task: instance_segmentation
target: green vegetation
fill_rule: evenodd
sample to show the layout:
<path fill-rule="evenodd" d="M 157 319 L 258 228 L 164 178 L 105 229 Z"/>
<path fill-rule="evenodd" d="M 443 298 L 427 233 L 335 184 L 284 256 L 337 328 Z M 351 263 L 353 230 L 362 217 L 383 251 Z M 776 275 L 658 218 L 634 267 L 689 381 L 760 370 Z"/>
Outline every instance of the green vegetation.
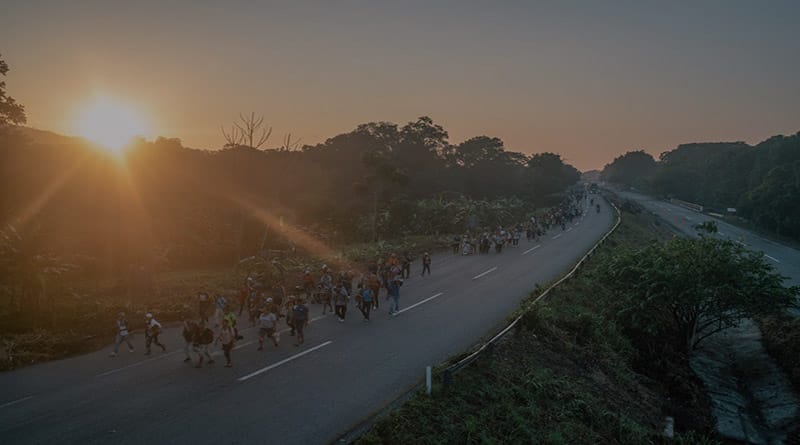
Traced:
<path fill-rule="evenodd" d="M 800 133 L 788 136 L 774 136 L 754 146 L 740 142 L 683 144 L 673 150 L 662 153 L 657 162 L 642 151 L 630 151 L 606 165 L 602 173 L 605 180 L 646 191 L 661 196 L 672 197 L 700 204 L 724 213 L 726 208 L 737 208 L 737 215 L 753 222 L 759 228 L 786 237 L 800 239 L 800 208 L 797 204 L 800 200 Z"/>
<path fill-rule="evenodd" d="M 678 434 L 675 444 L 715 444 L 709 403 L 701 383 L 690 370 L 686 354 L 673 348 L 647 349 L 656 346 L 656 337 L 647 336 L 647 342 L 631 337 L 631 327 L 618 309 L 624 301 L 609 283 L 606 268 L 619 254 L 641 246 L 662 245 L 672 234 L 658 227 L 650 215 L 625 213 L 619 228 L 574 277 L 555 289 L 546 299 L 525 312 L 520 326 L 496 345 L 494 349 L 454 376 L 447 389 L 441 385 L 442 368 L 437 373 L 432 397 L 420 391 L 408 402 L 379 420 L 358 442 L 363 444 L 382 443 L 532 443 L 555 444 L 586 443 L 658 443 L 664 416 L 674 416 Z"/>

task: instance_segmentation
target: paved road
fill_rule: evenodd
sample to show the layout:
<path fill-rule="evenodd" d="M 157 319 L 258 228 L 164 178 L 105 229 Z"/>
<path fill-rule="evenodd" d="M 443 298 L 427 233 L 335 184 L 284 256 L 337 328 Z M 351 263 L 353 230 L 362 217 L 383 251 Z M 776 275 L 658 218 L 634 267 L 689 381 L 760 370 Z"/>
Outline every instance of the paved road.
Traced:
<path fill-rule="evenodd" d="M 412 276 L 401 289 L 401 307 L 405 311 L 395 318 L 388 317 L 385 299 L 369 323 L 364 323 L 352 303 L 344 324 L 332 316 L 321 317 L 321 306 L 311 306 L 313 320 L 302 347 L 292 346 L 293 338 L 284 333 L 279 347 L 256 352 L 255 329 L 246 329 L 234 353 L 234 368 L 223 368 L 220 356 L 215 364 L 199 370 L 183 362 L 182 342 L 177 327 L 164 332 L 169 351 L 145 358 L 139 348 L 133 355 L 123 351 L 116 359 L 107 357 L 110 347 L 96 353 L 0 374 L 0 442 L 5 443 L 246 443 L 328 443 L 413 387 L 423 377 L 425 365 L 434 365 L 474 345 L 482 337 L 500 327 L 536 283 L 544 283 L 559 277 L 605 233 L 613 224 L 613 210 L 603 202 L 601 213 L 591 211 L 565 231 L 554 229 L 540 240 L 507 249 L 501 254 L 468 257 L 440 254 L 434 257 L 432 277 Z M 139 334 L 134 340 L 138 348 L 144 341 Z M 419 265 L 414 263 L 412 271 L 419 273 Z"/>
<path fill-rule="evenodd" d="M 675 227 L 687 236 L 696 236 L 696 232 L 691 226 L 707 221 L 715 221 L 719 231 L 716 236 L 723 239 L 729 239 L 739 243 L 751 250 L 764 253 L 765 257 L 780 273 L 788 278 L 786 284 L 800 284 L 800 252 L 796 249 L 765 238 L 751 231 L 730 224 L 720 219 L 710 215 L 698 212 L 648 196 L 632 192 L 617 192 L 620 196 L 637 201 Z"/>

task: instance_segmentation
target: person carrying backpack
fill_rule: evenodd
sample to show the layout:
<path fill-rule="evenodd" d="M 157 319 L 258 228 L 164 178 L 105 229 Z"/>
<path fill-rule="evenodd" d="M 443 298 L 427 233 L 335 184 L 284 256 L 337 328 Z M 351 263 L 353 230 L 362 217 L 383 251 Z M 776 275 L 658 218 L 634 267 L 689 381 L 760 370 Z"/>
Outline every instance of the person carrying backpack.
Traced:
<path fill-rule="evenodd" d="M 223 316 L 224 315 L 224 311 L 227 305 L 227 301 L 225 297 L 220 292 L 215 298 L 215 313 L 214 317 L 215 323 L 215 327 L 221 325 Z"/>
<path fill-rule="evenodd" d="M 308 315 L 308 308 L 305 304 L 305 300 L 303 298 L 299 298 L 296 304 L 292 307 L 293 327 L 297 334 L 295 346 L 298 346 L 304 343 L 304 328 L 309 324 Z"/>
<path fill-rule="evenodd" d="M 117 355 L 118 351 L 120 345 L 123 341 L 127 343 L 129 350 L 132 354 L 134 351 L 134 347 L 132 343 L 129 338 L 129 332 L 127 326 L 127 320 L 124 312 L 119 312 L 118 317 L 116 321 L 117 329 L 117 334 L 116 334 L 114 350 L 109 355 L 110 357 L 114 357 Z"/>
<path fill-rule="evenodd" d="M 410 278 L 410 270 L 412 259 L 410 253 L 406 252 L 403 257 L 401 267 L 401 277 L 405 279 Z"/>
<path fill-rule="evenodd" d="M 146 326 L 145 331 L 146 341 L 145 345 L 146 349 L 145 355 L 151 355 L 151 344 L 155 343 L 154 344 L 161 347 L 163 352 L 166 350 L 165 345 L 161 344 L 158 339 L 162 326 L 159 322 L 156 321 L 151 313 L 147 313 L 145 318 Z"/>
<path fill-rule="evenodd" d="M 196 367 L 201 369 L 203 362 L 204 355 L 208 359 L 207 363 L 211 365 L 214 361 L 208 350 L 210 345 L 214 342 L 214 333 L 210 328 L 206 327 L 205 322 L 200 321 L 193 338 L 193 349 L 198 355 L 199 361 Z"/>

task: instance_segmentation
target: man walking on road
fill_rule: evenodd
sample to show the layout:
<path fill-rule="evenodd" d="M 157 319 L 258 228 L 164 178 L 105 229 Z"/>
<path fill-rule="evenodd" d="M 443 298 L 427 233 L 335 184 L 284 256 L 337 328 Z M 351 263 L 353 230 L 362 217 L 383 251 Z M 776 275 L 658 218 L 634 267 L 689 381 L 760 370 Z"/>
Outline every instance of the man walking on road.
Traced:
<path fill-rule="evenodd" d="M 346 314 L 349 294 L 344 284 L 342 284 L 336 289 L 335 296 L 335 312 L 340 322 L 344 322 Z"/>
<path fill-rule="evenodd" d="M 422 258 L 422 267 L 423 265 L 422 274 L 420 275 L 424 276 L 426 271 L 427 271 L 430 276 L 431 272 L 430 268 L 432 260 L 430 255 L 426 252 L 425 252 Z"/>
<path fill-rule="evenodd" d="M 259 317 L 259 344 L 258 351 L 263 350 L 263 345 L 265 337 L 269 338 L 276 348 L 278 345 L 277 339 L 275 337 L 275 331 L 277 319 L 271 299 L 267 299 L 268 307 L 263 308 Z"/>
<path fill-rule="evenodd" d="M 400 287 L 402 284 L 402 280 L 399 275 L 394 277 L 393 277 L 388 286 L 388 298 L 392 299 L 390 300 L 389 315 L 391 316 L 396 316 L 399 310 L 399 305 Z"/>
<path fill-rule="evenodd" d="M 374 296 L 374 291 L 370 287 L 366 286 L 361 290 L 359 308 L 362 313 L 365 322 L 369 321 L 370 312 L 372 308 Z"/>
<path fill-rule="evenodd" d="M 115 346 L 113 351 L 110 355 L 110 357 L 114 357 L 117 355 L 120 344 L 124 341 L 128 344 L 129 352 L 134 353 L 134 347 L 129 338 L 129 332 L 127 326 L 127 320 L 124 312 L 120 312 L 116 321 L 118 330 L 115 341 Z"/>
<path fill-rule="evenodd" d="M 214 333 L 210 328 L 206 327 L 205 322 L 201 321 L 195 331 L 195 334 L 193 340 L 193 349 L 198 355 L 199 361 L 196 367 L 201 369 L 203 362 L 204 355 L 208 359 L 207 363 L 210 364 L 215 363 L 208 350 L 209 345 L 214 342 Z"/>
<path fill-rule="evenodd" d="M 162 326 L 159 322 L 156 321 L 151 313 L 146 313 L 146 327 L 145 329 L 146 341 L 145 345 L 146 349 L 145 355 L 151 355 L 151 344 L 155 343 L 154 344 L 162 348 L 162 352 L 166 350 L 165 345 L 161 344 L 158 339 Z"/>
<path fill-rule="evenodd" d="M 308 315 L 308 309 L 303 298 L 299 298 L 297 304 L 292 308 L 293 318 L 293 325 L 297 334 L 295 346 L 298 346 L 304 343 L 304 328 L 309 324 Z"/>

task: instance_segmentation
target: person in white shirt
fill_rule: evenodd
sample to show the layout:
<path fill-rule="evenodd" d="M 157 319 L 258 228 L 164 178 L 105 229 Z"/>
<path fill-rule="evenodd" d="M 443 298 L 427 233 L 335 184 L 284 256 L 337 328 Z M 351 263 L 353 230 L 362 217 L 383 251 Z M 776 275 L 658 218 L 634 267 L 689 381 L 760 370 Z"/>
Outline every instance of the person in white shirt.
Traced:
<path fill-rule="evenodd" d="M 162 352 L 166 350 L 165 345 L 160 343 L 158 337 L 161 331 L 162 325 L 154 319 L 152 313 L 146 313 L 146 326 L 145 330 L 146 340 L 146 345 L 145 343 L 146 350 L 145 355 L 151 355 L 151 344 L 155 343 L 154 344 L 162 348 Z"/>

